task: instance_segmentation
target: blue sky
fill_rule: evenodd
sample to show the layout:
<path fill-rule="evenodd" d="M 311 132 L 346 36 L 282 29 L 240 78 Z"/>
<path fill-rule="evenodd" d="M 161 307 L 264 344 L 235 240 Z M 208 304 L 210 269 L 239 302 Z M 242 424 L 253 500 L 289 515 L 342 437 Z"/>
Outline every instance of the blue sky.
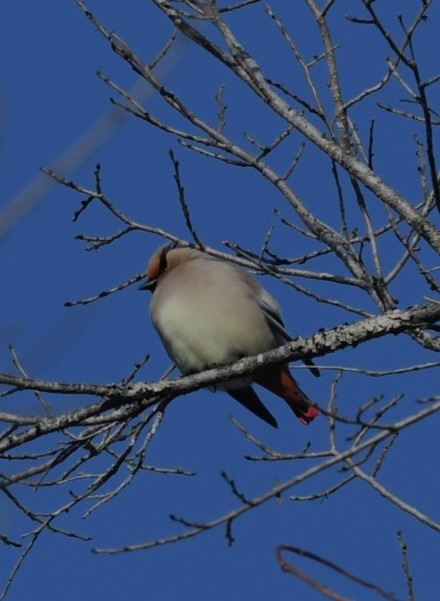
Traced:
<path fill-rule="evenodd" d="M 144 552 L 111 556 L 91 554 L 91 548 L 139 543 L 175 533 L 179 528 L 167 518 L 172 513 L 197 522 L 211 519 L 239 505 L 219 473 L 224 468 L 249 496 L 258 495 L 303 469 L 303 464 L 250 462 L 243 456 L 257 452 L 228 420 L 233 414 L 268 445 L 282 452 L 300 452 L 309 441 L 315 450 L 328 448 L 328 424 L 322 417 L 307 429 L 295 422 L 282 402 L 262 394 L 281 425 L 274 432 L 223 395 L 201 391 L 174 401 L 150 452 L 150 464 L 195 471 L 195 477 L 146 473 L 113 502 L 85 520 L 77 510 L 61 521 L 64 526 L 94 537 L 91 544 L 46 534 L 26 561 L 8 599 L 40 598 L 153 599 L 222 600 L 240 598 L 313 601 L 321 597 L 278 569 L 273 552 L 280 542 L 307 548 L 405 597 L 396 532 L 402 530 L 408 543 L 417 599 L 429 598 L 438 587 L 439 535 L 386 502 L 361 482 L 355 482 L 324 501 L 293 503 L 286 497 L 255 510 L 234 524 L 235 545 L 229 549 L 222 528 L 189 541 Z M 101 207 L 93 207 L 76 223 L 71 222 L 81 198 L 62 186 L 53 186 L 33 210 L 13 224 L 1 239 L 2 308 L 0 326 L 0 371 L 14 372 L 7 345 L 13 344 L 30 376 L 63 381 L 119 382 L 148 351 L 152 358 L 141 373 L 142 379 L 156 381 L 170 364 L 148 319 L 148 295 L 131 288 L 95 304 L 66 308 L 63 303 L 97 294 L 144 270 L 150 254 L 161 241 L 155 236 L 136 233 L 96 252 L 85 252 L 85 243 L 74 239 L 78 234 L 109 235 L 120 227 Z M 95 75 L 101 69 L 120 85 L 131 87 L 137 80 L 73 2 L 46 0 L 43 12 L 39 3 L 3 0 L 0 27 L 3 52 L 0 56 L 0 211 L 6 210 L 39 174 L 39 167 L 50 165 L 112 108 L 108 98 L 114 94 Z M 302 255 L 311 243 L 276 222 L 273 209 L 296 221 L 285 200 L 252 171 L 232 168 L 187 151 L 172 138 L 131 117 L 69 175 L 83 185 L 93 187 L 95 163 L 101 163 L 104 190 L 113 203 L 135 219 L 190 239 L 179 207 L 168 149 L 176 153 L 195 225 L 206 244 L 224 249 L 224 240 L 259 250 L 270 226 L 275 223 L 274 246 L 288 256 Z M 168 87 L 180 91 L 189 105 L 210 120 L 215 116 L 214 94 L 224 82 L 229 126 L 237 138 L 247 131 L 267 142 L 280 131 L 280 122 L 263 107 L 254 104 L 250 92 L 199 50 L 180 39 L 162 74 Z M 404 433 L 383 470 L 382 479 L 391 490 L 432 517 L 438 519 L 438 415 Z M 373 99 L 354 113 L 365 137 L 372 115 L 377 119 L 376 161 L 382 176 L 414 202 L 420 198 L 413 135 L 419 132 L 378 110 Z M 150 60 L 166 41 L 170 24 L 148 1 L 97 0 L 90 5 L 103 22 Z M 438 393 L 438 375 L 433 371 L 384 379 L 345 375 L 337 391 L 341 412 L 354 415 L 354 408 L 381 393 L 388 399 L 404 391 L 405 397 L 393 415 L 397 418 L 416 409 L 415 401 Z M 349 98 L 383 74 L 385 47 L 365 30 L 343 22 L 338 11 L 333 24 L 341 50 L 342 82 Z M 435 359 L 406 337 L 377 341 L 324 359 L 321 363 L 386 370 Z M 231 18 L 241 37 L 275 79 L 290 71 L 289 55 L 258 4 Z M 279 298 L 288 330 L 303 336 L 354 318 L 265 278 L 262 282 Z M 323 219 L 335 220 L 335 193 L 327 163 L 307 144 L 294 188 Z M 300 2 L 293 9 L 278 0 L 272 6 L 284 16 L 304 51 L 312 54 L 320 38 Z M 319 381 L 304 370 L 295 372 L 310 397 L 325 406 L 335 372 L 325 371 Z M 15 538 L 32 528 L 3 496 L 0 500 L 0 530 Z M 41 510 L 66 501 L 67 490 L 33 491 L 25 488 L 20 493 L 30 506 Z M 436 67 L 430 53 L 439 10 L 437 5 L 417 46 L 428 76 Z M 315 290 L 373 311 L 373 305 L 358 292 L 343 291 L 318 283 Z M 40 409 L 30 393 L 2 400 L 2 410 L 35 413 Z M 412 281 L 395 282 L 404 306 L 423 301 L 416 275 Z M 339 480 L 336 470 L 297 490 L 295 494 L 312 494 Z M 144 90 L 146 106 L 157 116 L 174 118 L 151 91 Z M 355 598 L 357 590 L 304 562 L 300 564 Z M 16 560 L 14 550 L 1 550 L 0 575 L 3 582 Z M 297 136 L 274 163 L 285 167 L 302 140 Z M 57 413 L 76 407 L 79 399 L 48 398 Z M 403 93 L 394 83 L 384 100 L 396 103 Z M 390 263 L 397 249 L 392 244 L 383 254 Z M 374 202 L 371 209 L 375 219 L 385 218 Z M 412 15 L 419 3 L 411 1 L 406 8 Z M 299 76 L 292 60 L 291 83 Z M 333 261 L 327 262 L 326 269 L 342 269 Z M 391 10 L 384 19 L 395 27 Z M 438 92 L 433 88 L 433 106 L 438 105 Z"/>

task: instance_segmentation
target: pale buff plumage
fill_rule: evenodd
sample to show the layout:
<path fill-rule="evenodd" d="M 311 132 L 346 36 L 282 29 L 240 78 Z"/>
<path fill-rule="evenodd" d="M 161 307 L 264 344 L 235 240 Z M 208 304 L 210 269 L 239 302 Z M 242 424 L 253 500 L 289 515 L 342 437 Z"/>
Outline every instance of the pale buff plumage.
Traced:
<path fill-rule="evenodd" d="M 151 289 L 153 293 L 150 309 L 152 320 L 170 357 L 184 374 L 198 372 L 216 365 L 228 364 L 240 358 L 264 352 L 285 344 L 290 338 L 283 325 L 280 308 L 276 300 L 247 272 L 232 263 L 216 259 L 196 249 L 174 247 L 170 245 L 161 247 L 153 254 L 148 267 L 148 281 L 141 289 Z M 285 399 L 302 422 L 307 424 L 319 414 L 296 383 L 286 365 L 276 365 L 265 369 L 247 380 L 228 382 L 224 386 L 228 393 L 254 413 L 275 427 L 276 421 L 260 400 L 251 386 L 252 382 L 258 383 Z"/>

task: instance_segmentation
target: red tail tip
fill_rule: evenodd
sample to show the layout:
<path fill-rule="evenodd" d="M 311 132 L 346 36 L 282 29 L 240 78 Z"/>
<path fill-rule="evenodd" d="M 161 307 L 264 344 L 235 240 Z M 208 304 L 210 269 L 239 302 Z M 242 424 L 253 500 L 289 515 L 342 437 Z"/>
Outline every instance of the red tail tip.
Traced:
<path fill-rule="evenodd" d="M 305 425 L 309 425 L 320 413 L 318 409 L 312 406 L 310 406 L 307 410 L 307 411 L 303 413 L 299 416 L 299 420 Z"/>

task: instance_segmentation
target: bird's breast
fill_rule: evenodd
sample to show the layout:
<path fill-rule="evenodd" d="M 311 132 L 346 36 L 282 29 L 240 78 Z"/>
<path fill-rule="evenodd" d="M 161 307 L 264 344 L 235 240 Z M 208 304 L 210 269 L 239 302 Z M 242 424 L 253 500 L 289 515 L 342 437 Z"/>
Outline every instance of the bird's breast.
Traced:
<path fill-rule="evenodd" d="M 227 287 L 222 289 L 214 288 L 206 281 L 204 286 L 195 286 L 183 285 L 167 290 L 168 285 L 173 282 L 167 278 L 156 291 L 153 296 L 151 307 L 152 320 L 170 356 L 183 373 L 200 371 L 215 365 L 229 363 L 242 357 L 260 353 L 275 347 L 275 338 L 266 321 L 263 313 L 256 303 L 246 294 L 231 293 Z"/>

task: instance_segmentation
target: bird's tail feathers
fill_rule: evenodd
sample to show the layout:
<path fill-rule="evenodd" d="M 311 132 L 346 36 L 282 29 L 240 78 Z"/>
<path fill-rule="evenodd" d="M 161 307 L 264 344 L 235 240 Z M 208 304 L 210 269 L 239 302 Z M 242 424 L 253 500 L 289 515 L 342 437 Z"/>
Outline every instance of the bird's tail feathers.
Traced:
<path fill-rule="evenodd" d="M 311 401 L 298 385 L 286 365 L 281 366 L 274 366 L 266 370 L 256 378 L 256 382 L 278 396 L 284 399 L 295 414 L 303 424 L 307 425 L 313 421 L 319 414 L 319 410 L 313 406 Z"/>

